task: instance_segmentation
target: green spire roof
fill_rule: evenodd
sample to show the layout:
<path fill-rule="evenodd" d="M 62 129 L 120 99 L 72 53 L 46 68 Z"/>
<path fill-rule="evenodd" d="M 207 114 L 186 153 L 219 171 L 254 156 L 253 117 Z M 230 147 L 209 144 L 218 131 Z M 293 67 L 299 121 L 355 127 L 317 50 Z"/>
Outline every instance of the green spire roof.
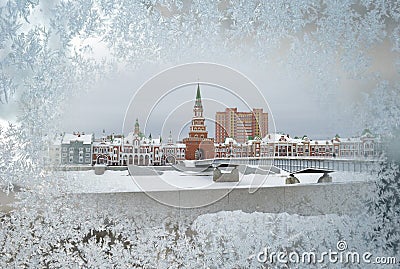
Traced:
<path fill-rule="evenodd" d="M 366 129 L 363 130 L 362 135 L 371 134 L 372 134 L 370 130 L 366 128 Z"/>
<path fill-rule="evenodd" d="M 199 83 L 197 89 L 196 99 L 201 99 L 200 88 Z"/>
<path fill-rule="evenodd" d="M 136 118 L 135 128 L 137 126 L 139 126 L 138 118 Z"/>
<path fill-rule="evenodd" d="M 197 107 L 202 107 L 201 97 L 200 88 L 199 84 L 198 84 L 196 96 L 195 105 Z"/>

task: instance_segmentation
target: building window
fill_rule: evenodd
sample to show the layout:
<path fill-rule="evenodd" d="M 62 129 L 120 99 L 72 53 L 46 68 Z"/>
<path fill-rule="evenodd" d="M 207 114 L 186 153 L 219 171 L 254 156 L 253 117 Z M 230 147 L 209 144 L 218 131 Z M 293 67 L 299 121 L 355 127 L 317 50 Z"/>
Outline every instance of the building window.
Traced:
<path fill-rule="evenodd" d="M 86 152 L 90 152 L 90 148 L 88 146 L 86 149 Z"/>
<path fill-rule="evenodd" d="M 86 153 L 85 156 L 86 157 L 90 157 L 90 153 Z"/>
<path fill-rule="evenodd" d="M 88 163 L 90 162 L 90 159 L 89 158 L 85 158 L 85 162 Z"/>
<path fill-rule="evenodd" d="M 63 150 L 63 152 L 67 152 L 67 148 L 65 147 L 61 150 Z"/>

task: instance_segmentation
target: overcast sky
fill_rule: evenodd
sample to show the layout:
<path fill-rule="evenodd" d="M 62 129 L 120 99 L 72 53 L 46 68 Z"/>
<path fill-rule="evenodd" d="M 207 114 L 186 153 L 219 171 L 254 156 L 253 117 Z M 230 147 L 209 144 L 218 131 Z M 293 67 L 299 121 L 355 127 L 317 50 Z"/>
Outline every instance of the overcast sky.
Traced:
<path fill-rule="evenodd" d="M 136 118 L 139 119 L 142 131 L 155 137 L 161 134 L 165 138 L 171 130 L 175 140 L 184 138 L 187 134 L 187 128 L 191 119 L 197 85 L 197 81 L 201 83 L 201 91 L 209 135 L 214 136 L 214 120 L 216 111 L 222 111 L 227 107 L 236 107 L 243 111 L 250 111 L 253 107 L 262 108 L 269 113 L 269 132 L 277 131 L 296 136 L 308 135 L 313 138 L 331 138 L 337 133 L 343 136 L 353 136 L 361 131 L 359 126 L 355 126 L 350 112 L 352 107 L 361 96 L 361 92 L 373 88 L 375 84 L 360 80 L 356 81 L 346 80 L 340 81 L 338 91 L 332 96 L 314 92 L 311 88 L 313 81 L 308 77 L 302 78 L 288 76 L 287 71 L 283 69 L 284 65 L 276 65 L 272 64 L 263 66 L 247 62 L 243 59 L 231 59 L 221 62 L 232 67 L 249 78 L 249 80 L 235 71 L 222 68 L 218 70 L 198 65 L 191 69 L 175 68 L 155 78 L 151 78 L 172 65 L 146 65 L 136 71 L 128 71 L 117 74 L 112 78 L 101 81 L 90 90 L 67 100 L 65 112 L 61 121 L 62 131 L 68 132 L 79 131 L 92 132 L 99 136 L 104 128 L 107 133 L 126 134 L 133 129 Z M 14 96 L 10 103 L 0 105 L 0 120 L 14 120 L 18 110 L 17 102 L 18 96 Z M 207 85 L 207 83 L 216 84 L 226 88 Z M 186 85 L 171 92 L 175 87 Z M 164 95 L 160 103 L 155 102 Z M 128 109 L 127 119 L 124 117 Z M 135 93 L 139 93 L 134 100 Z"/>
<path fill-rule="evenodd" d="M 361 127 L 356 125 L 351 113 L 354 106 L 362 96 L 361 92 L 367 92 L 375 87 L 376 81 L 361 79 L 356 80 L 348 79 L 332 66 L 332 79 L 340 77 L 336 84 L 334 93 L 322 90 L 317 93 L 313 87 L 317 82 L 316 78 L 305 74 L 291 76 L 286 67 L 293 63 L 285 62 L 285 54 L 290 45 L 282 41 L 282 46 L 276 51 L 277 61 L 261 62 L 250 50 L 243 53 L 242 57 L 234 58 L 228 53 L 212 54 L 208 57 L 196 54 L 196 47 L 193 47 L 192 57 L 185 62 L 208 61 L 226 65 L 236 70 L 205 68 L 200 65 L 191 69 L 177 68 L 172 72 L 165 72 L 149 81 L 152 77 L 166 69 L 173 67 L 176 63 L 143 65 L 135 71 L 125 71 L 104 79 L 87 92 L 83 92 L 65 101 L 66 107 L 61 121 L 62 131 L 68 132 L 79 131 L 92 132 L 99 136 L 104 128 L 107 133 L 126 134 L 133 129 L 137 117 L 145 134 L 155 137 L 161 134 L 164 138 L 172 130 L 175 139 L 183 139 L 187 134 L 187 127 L 191 120 L 197 82 L 201 83 L 203 102 L 209 135 L 214 136 L 214 119 L 216 111 L 222 111 L 227 107 L 236 107 L 243 111 L 250 111 L 253 107 L 262 108 L 269 113 L 269 132 L 279 132 L 288 133 L 293 136 L 301 136 L 305 134 L 313 138 L 330 138 L 338 133 L 344 136 L 351 136 L 361 132 Z M 371 59 L 369 72 L 379 71 L 379 79 L 399 80 L 399 74 L 396 70 L 393 59 L 400 56 L 391 51 L 391 41 L 385 40 L 370 49 L 369 55 Z M 0 104 L 0 124 L 7 120 L 15 121 L 18 110 L 18 95 L 14 95 L 9 104 Z M 105 45 L 94 43 L 94 50 L 105 56 Z M 210 47 L 219 45 L 210 41 Z M 180 64 L 185 61 L 177 60 Z M 240 74 L 244 74 L 249 80 Z"/>
<path fill-rule="evenodd" d="M 128 71 L 118 74 L 111 79 L 107 79 L 94 86 L 92 90 L 69 100 L 70 104 L 62 121 L 64 130 L 70 132 L 78 130 L 100 134 L 103 129 L 108 133 L 127 133 L 132 130 L 136 118 L 139 119 L 142 131 L 155 137 L 161 134 L 164 138 L 171 130 L 175 139 L 183 139 L 187 134 L 187 126 L 191 119 L 196 91 L 196 82 L 200 82 L 207 125 L 210 136 L 214 136 L 215 111 L 222 111 L 227 107 L 238 107 L 239 110 L 250 111 L 253 107 L 262 108 L 269 113 L 269 132 L 276 132 L 288 133 L 293 136 L 307 135 L 313 138 L 330 139 L 336 134 L 343 136 L 353 136 L 359 134 L 365 126 L 360 126 L 352 113 L 355 105 L 360 101 L 364 93 L 373 90 L 380 79 L 399 81 L 394 59 L 399 56 L 391 50 L 391 44 L 387 40 L 370 49 L 371 63 L 368 73 L 372 78 L 375 71 L 379 76 L 378 80 L 361 78 L 352 80 L 338 68 L 332 67 L 331 78 L 335 82 L 333 89 L 316 89 L 312 87 L 318 83 L 317 78 L 300 72 L 293 76 L 287 67 L 290 63 L 282 62 L 284 52 L 277 52 L 277 60 L 266 63 L 259 60 L 250 51 L 244 52 L 241 58 L 233 58 L 223 53 L 207 58 L 193 53 L 192 61 L 208 61 L 232 67 L 211 69 L 209 65 L 194 65 L 190 68 L 185 67 L 173 68 L 174 63 L 144 65 L 136 71 Z M 205 85 L 207 83 L 215 84 L 225 87 L 225 90 L 214 86 Z M 177 86 L 191 84 L 172 91 Z M 127 118 L 123 117 L 128 109 Z M 134 93 L 138 93 L 133 101 Z M 155 102 L 162 97 L 159 103 Z"/>
<path fill-rule="evenodd" d="M 341 120 L 337 113 L 339 106 L 349 102 L 348 100 L 322 99 L 308 88 L 308 81 L 292 80 L 285 76 L 283 71 L 273 67 L 260 71 L 254 68 L 244 66 L 240 71 L 249 77 L 256 85 L 260 92 L 245 78 L 232 71 L 222 75 L 214 70 L 196 67 L 192 69 L 184 70 L 178 68 L 172 72 L 167 72 L 157 79 L 148 80 L 162 69 L 157 66 L 149 66 L 138 72 L 121 74 L 117 77 L 97 85 L 95 89 L 71 99 L 63 120 L 63 127 L 65 131 L 85 131 L 100 134 L 104 128 L 107 133 L 126 133 L 133 129 L 135 118 L 139 119 L 142 131 L 155 137 L 161 134 L 165 137 L 171 129 L 175 139 L 182 139 L 187 133 L 187 129 L 182 130 L 190 121 L 197 87 L 196 82 L 201 82 L 201 89 L 205 116 L 208 120 L 207 124 L 210 136 L 214 135 L 214 121 L 216 111 L 222 111 L 227 107 L 236 107 L 243 111 L 250 111 L 253 107 L 262 108 L 269 113 L 269 132 L 275 132 L 273 118 L 276 125 L 276 131 L 290 134 L 294 136 L 306 134 L 317 138 L 328 138 L 340 133 L 351 135 L 355 131 L 348 126 L 348 122 L 337 122 Z M 176 87 L 187 83 L 194 83 L 169 92 Z M 206 84 L 213 83 L 226 87 L 226 89 Z M 128 108 L 127 119 L 123 118 Z M 160 103 L 155 102 L 164 95 Z M 134 93 L 138 93 L 133 101 Z M 145 87 L 139 88 L 146 82 Z"/>

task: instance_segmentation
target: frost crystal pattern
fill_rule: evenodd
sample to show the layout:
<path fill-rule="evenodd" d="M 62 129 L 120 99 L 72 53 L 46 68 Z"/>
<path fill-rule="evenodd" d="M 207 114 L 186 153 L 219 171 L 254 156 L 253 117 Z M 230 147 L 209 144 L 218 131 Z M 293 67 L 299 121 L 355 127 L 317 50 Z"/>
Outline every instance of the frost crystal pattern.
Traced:
<path fill-rule="evenodd" d="M 0 268 L 252 268 L 260 267 L 254 255 L 266 246 L 276 249 L 325 251 L 335 246 L 339 239 L 345 238 L 348 244 L 362 251 L 373 250 L 379 254 L 392 255 L 399 253 L 400 236 L 399 221 L 399 154 L 388 151 L 372 185 L 376 188 L 367 196 L 361 213 L 352 215 L 297 216 L 285 213 L 275 214 L 257 212 L 249 213 L 230 211 L 202 215 L 189 221 L 181 220 L 178 213 L 165 214 L 161 205 L 152 211 L 146 209 L 128 216 L 124 210 L 123 197 L 105 198 L 101 195 L 80 195 L 73 193 L 76 188 L 62 172 L 48 169 L 46 150 L 59 130 L 59 118 L 64 112 L 65 100 L 89 90 L 95 92 L 92 87 L 97 81 L 127 69 L 135 71 L 148 64 L 172 65 L 193 61 L 211 61 L 230 64 L 236 56 L 261 67 L 271 64 L 283 66 L 288 76 L 312 81 L 312 90 L 323 100 L 340 96 L 338 89 L 343 81 L 373 85 L 356 104 L 355 112 L 358 124 L 369 123 L 374 131 L 381 133 L 388 143 L 397 143 L 400 114 L 399 72 L 400 68 L 400 1 L 228 1 L 88 0 L 41 1 L 37 0 L 7 0 L 0 3 L 0 106 L 6 111 L 11 102 L 19 102 L 18 121 L 0 129 L 0 187 L 6 198 L 13 200 L 12 211 L 0 202 Z M 379 56 L 374 50 L 384 47 L 392 57 L 389 62 L 379 65 Z"/>

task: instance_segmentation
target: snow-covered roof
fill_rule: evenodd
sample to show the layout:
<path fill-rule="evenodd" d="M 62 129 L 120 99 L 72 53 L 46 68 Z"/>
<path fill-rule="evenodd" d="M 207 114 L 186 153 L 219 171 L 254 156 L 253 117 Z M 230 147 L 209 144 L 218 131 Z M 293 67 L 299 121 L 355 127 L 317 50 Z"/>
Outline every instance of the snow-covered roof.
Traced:
<path fill-rule="evenodd" d="M 121 140 L 116 141 L 118 140 L 115 140 L 111 141 L 94 141 L 93 144 L 94 147 L 103 146 L 117 146 L 121 145 L 122 140 L 121 142 Z"/>
<path fill-rule="evenodd" d="M 308 142 L 308 140 L 299 139 L 295 138 L 297 139 L 294 138 L 291 138 L 290 141 L 291 143 L 304 144 L 304 142 Z"/>
<path fill-rule="evenodd" d="M 106 141 L 107 142 L 99 141 L 95 141 L 94 143 L 93 141 L 93 146 L 109 146 L 110 144 L 110 142 Z"/>
<path fill-rule="evenodd" d="M 173 144 L 163 144 L 163 147 L 166 148 L 186 148 L 186 144 L 180 143 L 175 143 Z"/>
<path fill-rule="evenodd" d="M 269 143 L 273 142 L 274 143 L 280 143 L 278 142 L 285 143 L 299 143 L 303 141 L 302 139 L 295 139 L 289 136 L 288 134 L 272 133 L 273 134 L 268 134 L 261 140 L 264 142 Z"/>
<path fill-rule="evenodd" d="M 74 141 L 83 142 L 83 144 L 92 144 L 93 140 L 93 134 L 74 134 L 66 133 L 63 138 L 62 143 L 63 144 L 69 144 Z"/>
<path fill-rule="evenodd" d="M 332 141 L 330 140 L 313 140 L 309 142 L 311 143 L 309 144 L 314 145 L 333 145 Z"/>
<path fill-rule="evenodd" d="M 237 145 L 238 144 L 236 140 L 230 137 L 227 137 L 225 140 L 224 144 L 228 144 L 227 145 L 231 143 L 234 143 L 232 144 Z"/>
<path fill-rule="evenodd" d="M 277 141 L 282 137 L 280 136 L 285 136 L 284 134 L 276 133 L 269 133 L 271 134 L 267 134 L 262 140 L 265 142 L 272 142 Z"/>
<path fill-rule="evenodd" d="M 161 144 L 161 139 L 159 138 L 157 139 L 151 139 L 151 143 L 154 144 Z"/>
<path fill-rule="evenodd" d="M 359 143 L 361 142 L 360 137 L 350 137 L 348 138 L 341 138 L 340 141 L 342 143 Z"/>

